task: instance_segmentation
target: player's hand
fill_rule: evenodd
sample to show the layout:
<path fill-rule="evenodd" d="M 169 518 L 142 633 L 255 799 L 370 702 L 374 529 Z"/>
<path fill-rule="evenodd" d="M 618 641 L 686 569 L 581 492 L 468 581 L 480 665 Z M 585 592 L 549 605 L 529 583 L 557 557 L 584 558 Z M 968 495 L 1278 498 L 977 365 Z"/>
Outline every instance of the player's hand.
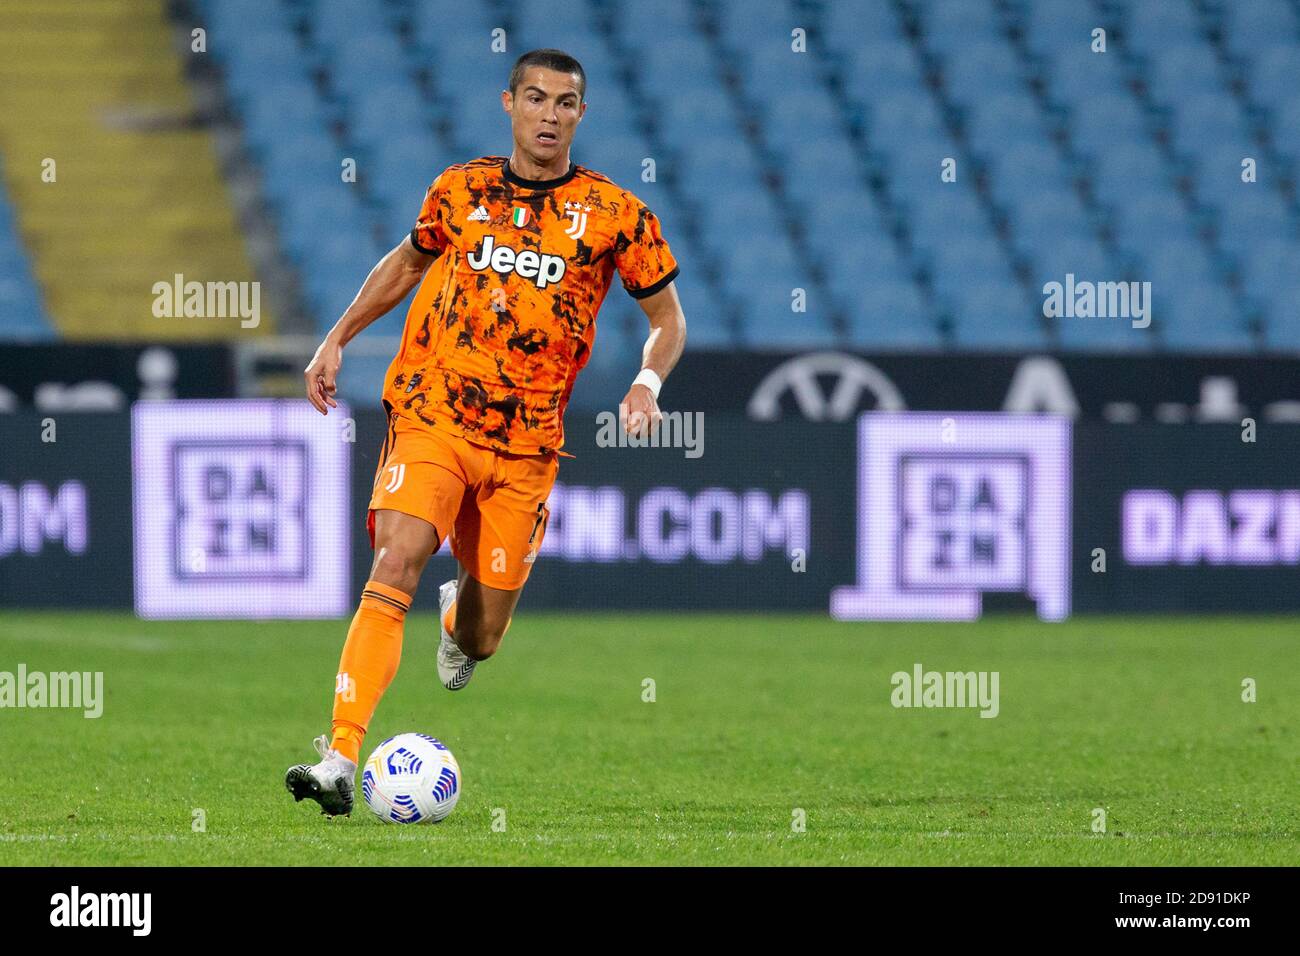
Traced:
<path fill-rule="evenodd" d="M 640 436 L 647 434 L 650 429 L 657 428 L 662 419 L 662 415 L 652 391 L 644 385 L 634 384 L 621 403 L 620 409 L 623 413 L 625 430 L 628 434 Z"/>
<path fill-rule="evenodd" d="M 318 348 L 311 362 L 304 371 L 304 377 L 307 396 L 312 405 L 323 415 L 328 415 L 328 407 L 338 407 L 334 397 L 337 377 L 342 361 L 342 345 L 327 337 Z"/>

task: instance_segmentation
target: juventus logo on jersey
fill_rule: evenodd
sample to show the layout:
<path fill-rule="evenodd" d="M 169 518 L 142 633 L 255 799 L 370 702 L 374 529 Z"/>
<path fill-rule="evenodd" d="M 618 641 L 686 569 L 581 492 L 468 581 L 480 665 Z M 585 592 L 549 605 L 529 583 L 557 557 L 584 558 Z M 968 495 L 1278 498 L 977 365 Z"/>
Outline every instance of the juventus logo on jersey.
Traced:
<path fill-rule="evenodd" d="M 403 483 L 405 474 L 405 464 L 400 464 L 388 467 L 387 471 L 389 474 L 389 479 L 385 485 L 385 490 L 390 493 L 397 491 Z"/>
<path fill-rule="evenodd" d="M 565 215 L 571 219 L 571 223 L 565 230 L 567 236 L 578 239 L 585 233 L 590 207 L 574 202 L 565 202 Z"/>

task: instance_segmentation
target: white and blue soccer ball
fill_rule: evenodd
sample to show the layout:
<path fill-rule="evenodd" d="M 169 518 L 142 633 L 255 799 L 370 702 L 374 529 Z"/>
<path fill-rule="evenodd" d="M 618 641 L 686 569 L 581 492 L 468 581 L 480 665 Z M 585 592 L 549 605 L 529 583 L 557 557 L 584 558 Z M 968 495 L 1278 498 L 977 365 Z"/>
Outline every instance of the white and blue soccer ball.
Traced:
<path fill-rule="evenodd" d="M 385 740 L 376 747 L 365 763 L 362 774 L 362 792 L 367 805 L 383 821 L 393 823 L 431 823 L 440 821 L 451 813 L 459 799 L 461 788 L 461 774 L 457 761 L 447 746 L 432 736 L 415 733 L 403 733 Z"/>

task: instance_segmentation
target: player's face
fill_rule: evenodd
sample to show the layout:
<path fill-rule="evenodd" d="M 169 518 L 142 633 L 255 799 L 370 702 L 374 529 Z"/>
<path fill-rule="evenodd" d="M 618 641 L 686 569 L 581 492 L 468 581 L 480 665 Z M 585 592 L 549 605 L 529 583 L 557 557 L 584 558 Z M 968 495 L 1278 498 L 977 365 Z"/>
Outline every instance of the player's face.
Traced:
<path fill-rule="evenodd" d="M 567 155 L 578 124 L 585 110 L 585 104 L 581 101 L 578 76 L 535 66 L 527 70 L 513 95 L 507 90 L 503 95 L 503 104 L 511 116 L 513 136 L 516 146 L 540 166 Z"/>

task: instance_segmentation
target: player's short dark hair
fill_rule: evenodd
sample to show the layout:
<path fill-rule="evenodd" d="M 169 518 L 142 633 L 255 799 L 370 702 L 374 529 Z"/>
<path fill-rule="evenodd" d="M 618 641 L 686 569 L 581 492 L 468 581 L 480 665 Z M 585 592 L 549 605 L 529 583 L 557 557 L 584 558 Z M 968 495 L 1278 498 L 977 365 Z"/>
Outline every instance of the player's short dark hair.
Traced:
<path fill-rule="evenodd" d="M 580 101 L 585 101 L 586 78 L 585 71 L 577 59 L 559 49 L 543 48 L 527 52 L 520 56 L 511 70 L 508 89 L 513 95 L 522 81 L 524 72 L 528 67 L 540 67 L 563 73 L 576 74 L 579 79 L 579 91 Z"/>

